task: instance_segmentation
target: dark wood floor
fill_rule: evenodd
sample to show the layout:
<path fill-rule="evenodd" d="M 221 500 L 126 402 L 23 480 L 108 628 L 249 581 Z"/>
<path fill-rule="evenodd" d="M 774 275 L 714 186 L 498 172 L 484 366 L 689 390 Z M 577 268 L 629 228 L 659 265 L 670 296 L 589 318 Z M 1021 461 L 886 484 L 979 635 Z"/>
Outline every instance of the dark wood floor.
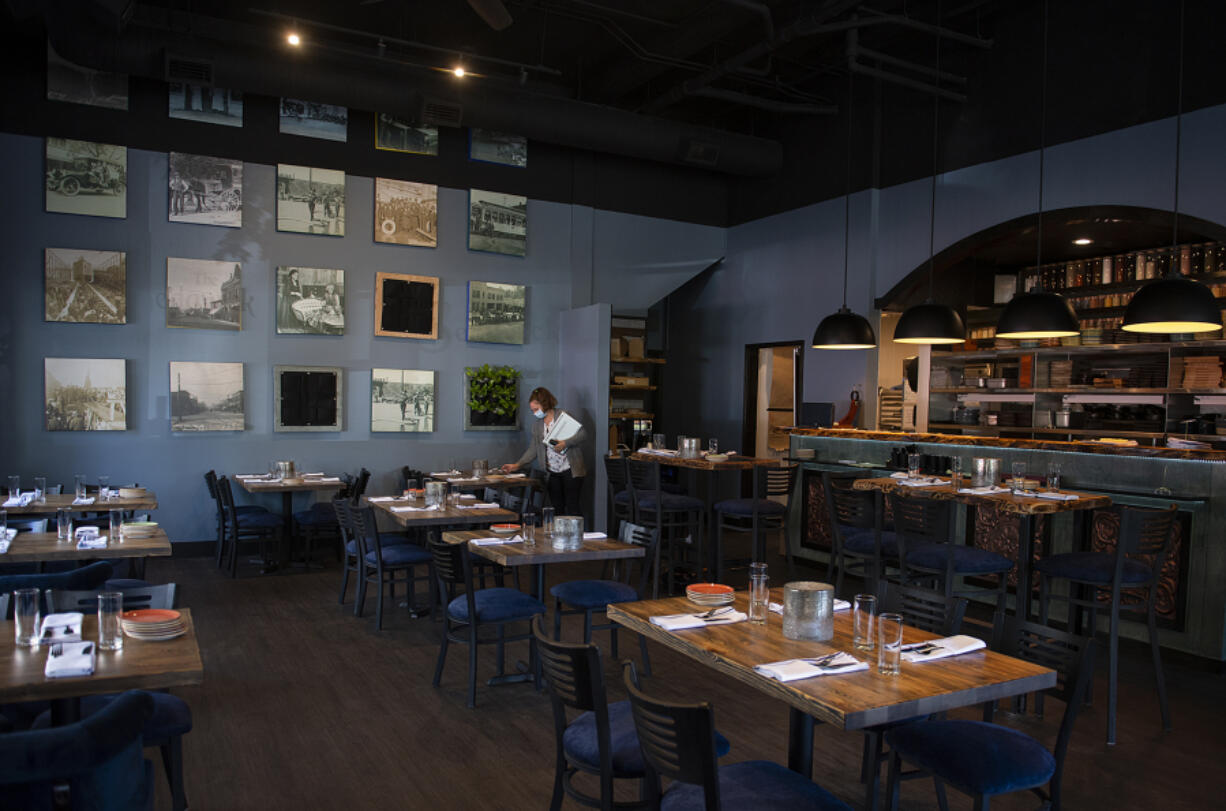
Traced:
<path fill-rule="evenodd" d="M 554 745 L 548 698 L 527 684 L 479 688 L 477 709 L 465 708 L 465 650 L 453 648 L 440 690 L 430 687 L 440 626 L 428 619 L 411 619 L 402 609 L 389 612 L 383 632 L 373 630 L 373 606 L 362 620 L 337 603 L 338 570 L 262 577 L 251 574 L 232 581 L 215 570 L 209 557 L 150 561 L 148 579 L 179 583 L 180 604 L 193 609 L 205 664 L 205 684 L 175 691 L 192 705 L 195 727 L 184 743 L 187 791 L 193 809 L 546 809 L 551 788 Z M 1106 748 L 1103 702 L 1082 713 L 1068 757 L 1064 797 L 1066 809 L 1194 809 L 1224 807 L 1216 773 L 1226 755 L 1223 677 L 1184 662 L 1167 663 L 1175 731 L 1162 735 L 1147 655 L 1141 647 L 1126 646 L 1122 662 L 1119 745 Z M 733 742 L 729 762 L 751 759 L 785 760 L 787 708 L 695 663 L 652 646 L 655 674 L 644 686 L 652 692 L 690 700 L 701 697 L 714 703 L 718 726 Z M 818 726 L 814 778 L 855 807 L 861 806 L 860 735 Z M 914 780 L 904 786 L 903 808 L 934 809 L 931 782 Z M 1053 740 L 1061 706 L 1055 703 L 1045 720 L 1025 720 L 1015 725 L 1045 740 Z M 607 633 L 600 636 L 613 699 L 622 697 L 619 668 L 608 655 Z M 1012 795 L 993 804 L 1004 809 L 1036 807 L 1032 796 Z M 493 646 L 482 653 L 480 676 L 493 674 Z M 590 572 L 578 566 L 549 573 L 551 578 L 585 576 Z M 1095 696 L 1105 698 L 1105 656 L 1101 657 Z M 159 767 L 159 807 L 169 807 Z M 950 793 L 953 808 L 970 808 L 969 801 Z M 636 645 L 624 642 L 620 653 L 637 655 Z"/>

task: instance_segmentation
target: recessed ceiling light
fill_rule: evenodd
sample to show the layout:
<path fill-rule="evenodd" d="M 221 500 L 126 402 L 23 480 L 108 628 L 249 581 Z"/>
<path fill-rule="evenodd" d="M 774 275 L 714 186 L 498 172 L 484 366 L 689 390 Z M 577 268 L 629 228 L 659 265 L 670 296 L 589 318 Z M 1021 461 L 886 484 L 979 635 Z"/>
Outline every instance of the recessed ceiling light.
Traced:
<path fill-rule="evenodd" d="M 301 39 L 299 35 L 295 32 L 290 32 L 286 38 L 288 44 L 294 47 L 297 47 L 301 45 Z"/>
<path fill-rule="evenodd" d="M 466 74 L 466 70 L 461 66 L 457 66 L 452 71 L 454 75 L 458 78 L 464 78 Z"/>
<path fill-rule="evenodd" d="M 1084 246 L 1092 244 L 1093 240 L 1089 238 L 1082 237 L 1077 239 L 1073 240 L 1073 244 L 1080 246 Z"/>

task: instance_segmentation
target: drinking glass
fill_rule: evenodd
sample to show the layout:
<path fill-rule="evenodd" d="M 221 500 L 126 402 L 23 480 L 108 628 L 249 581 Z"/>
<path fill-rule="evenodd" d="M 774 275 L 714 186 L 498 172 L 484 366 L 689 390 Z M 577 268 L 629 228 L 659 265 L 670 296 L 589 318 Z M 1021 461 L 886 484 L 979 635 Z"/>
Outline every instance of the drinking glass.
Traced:
<path fill-rule="evenodd" d="M 120 622 L 120 618 L 123 610 L 123 597 L 122 592 L 112 591 L 98 593 L 98 648 L 104 650 L 121 650 L 123 646 L 123 635 Z"/>
<path fill-rule="evenodd" d="M 122 541 L 122 534 L 123 512 L 120 510 L 109 510 L 109 537 L 108 542 L 113 543 Z"/>
<path fill-rule="evenodd" d="M 708 440 L 708 452 L 711 454 L 718 454 L 718 439 L 713 437 Z"/>
<path fill-rule="evenodd" d="M 900 674 L 903 631 L 903 615 L 892 613 L 883 613 L 878 618 L 878 634 L 879 648 L 878 673 L 885 675 L 896 675 Z"/>
<path fill-rule="evenodd" d="M 109 476 L 98 476 L 98 497 L 102 500 L 110 499 Z"/>
<path fill-rule="evenodd" d="M 961 457 L 952 457 L 951 462 L 951 477 L 952 489 L 957 490 L 960 488 L 962 473 L 963 461 Z"/>
<path fill-rule="evenodd" d="M 433 481 L 426 482 L 426 506 L 435 507 L 441 506 L 444 499 L 447 486 L 445 482 Z"/>
<path fill-rule="evenodd" d="M 665 434 L 660 433 L 653 434 L 652 442 L 654 449 L 664 449 L 667 447 Z"/>
<path fill-rule="evenodd" d="M 1024 488 L 1024 481 L 1026 473 L 1026 466 L 1025 462 L 1014 462 L 1011 466 L 1013 480 L 1012 484 L 1015 491 L 1022 491 Z"/>
<path fill-rule="evenodd" d="M 39 606 L 39 589 L 35 588 L 16 589 L 13 593 L 14 602 L 15 640 L 16 646 L 35 647 L 39 645 L 38 631 L 41 620 Z"/>
<path fill-rule="evenodd" d="M 411 496 L 413 491 L 418 489 L 419 485 L 418 480 L 414 478 L 406 479 L 405 490 L 405 496 Z"/>
<path fill-rule="evenodd" d="M 853 638 L 853 646 L 857 649 L 868 651 L 875 650 L 875 634 L 874 623 L 876 612 L 877 597 L 870 594 L 856 594 L 853 599 L 853 619 L 854 623 Z"/>
<path fill-rule="evenodd" d="M 7 541 L 7 511 L 3 509 L 0 509 L 0 542 Z"/>
<path fill-rule="evenodd" d="M 76 474 L 74 477 L 74 495 L 76 499 L 82 499 L 86 497 L 86 476 L 83 474 Z"/>
<path fill-rule="evenodd" d="M 921 473 L 921 455 L 917 453 L 908 454 L 908 477 L 912 479 L 920 478 Z"/>
<path fill-rule="evenodd" d="M 532 512 L 524 512 L 521 517 L 522 530 L 521 534 L 524 540 L 525 547 L 531 547 L 535 546 L 535 530 L 537 522 L 537 515 Z"/>
<path fill-rule="evenodd" d="M 1053 462 L 1048 465 L 1047 472 L 1047 487 L 1052 490 L 1057 490 L 1060 488 L 1061 474 L 1061 463 Z"/>
<path fill-rule="evenodd" d="M 462 491 L 460 485 L 452 483 L 449 488 L 448 501 L 449 506 L 454 506 L 460 503 L 460 498 Z"/>
<path fill-rule="evenodd" d="M 767 564 L 755 562 L 750 564 L 750 589 L 748 622 L 755 624 L 762 625 L 766 624 L 769 607 L 769 594 L 767 568 Z"/>
<path fill-rule="evenodd" d="M 679 434 L 677 438 L 677 444 L 676 446 L 679 451 L 683 447 L 684 441 L 687 437 L 684 435 Z"/>
<path fill-rule="evenodd" d="M 553 533 L 555 510 L 553 507 L 543 507 L 541 513 L 541 525 L 543 533 L 547 537 L 551 537 Z"/>
<path fill-rule="evenodd" d="M 12 475 L 8 477 L 8 496 L 11 498 L 16 497 L 20 495 L 20 475 Z"/>
<path fill-rule="evenodd" d="M 42 504 L 46 503 L 46 477 L 34 477 L 35 487 L 34 501 L 37 503 Z"/>
<path fill-rule="evenodd" d="M 73 532 L 71 514 L 69 510 L 65 509 L 57 510 L 57 540 L 61 542 L 71 540 Z"/>

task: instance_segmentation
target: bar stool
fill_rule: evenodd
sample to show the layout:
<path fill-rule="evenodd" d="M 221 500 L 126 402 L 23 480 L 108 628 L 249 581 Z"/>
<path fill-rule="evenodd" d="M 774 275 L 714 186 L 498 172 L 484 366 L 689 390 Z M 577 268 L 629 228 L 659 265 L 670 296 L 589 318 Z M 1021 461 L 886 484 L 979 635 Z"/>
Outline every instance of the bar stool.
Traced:
<path fill-rule="evenodd" d="M 1172 730 L 1157 633 L 1155 610 L 1158 580 L 1170 549 L 1176 527 L 1176 505 L 1160 509 L 1153 509 L 1118 505 L 1111 508 L 1120 518 L 1118 541 L 1114 551 L 1098 552 L 1075 552 L 1052 555 L 1040 560 L 1034 568 L 1040 573 L 1040 615 L 1043 625 L 1047 623 L 1050 598 L 1061 596 L 1051 594 L 1051 581 L 1057 577 L 1070 582 L 1070 594 L 1065 598 L 1076 613 L 1079 627 L 1082 611 L 1089 611 L 1091 634 L 1096 630 L 1097 610 L 1107 608 L 1110 612 L 1109 642 L 1108 722 L 1107 745 L 1116 744 L 1119 615 L 1122 605 L 1122 589 L 1146 589 L 1145 603 L 1148 633 L 1164 732 Z M 1100 592 L 1108 592 L 1106 605 L 1100 598 Z"/>
<path fill-rule="evenodd" d="M 872 491 L 859 491 L 852 489 L 853 483 L 862 476 L 840 476 L 823 471 L 822 478 L 833 544 L 828 563 L 827 578 L 835 584 L 836 595 L 841 593 L 844 573 L 848 571 L 858 572 L 866 582 L 866 590 L 875 594 L 886 567 L 898 564 L 897 540 L 892 532 L 877 531 L 876 501 L 880 495 Z"/>
<path fill-rule="evenodd" d="M 667 561 L 657 559 L 656 574 L 667 573 L 669 594 L 674 591 L 675 573 L 679 566 L 692 567 L 700 574 L 703 568 L 702 543 L 706 505 L 701 499 L 692 496 L 667 493 L 662 489 L 658 463 L 629 459 L 627 463 L 629 483 L 634 512 L 634 524 L 660 530 L 661 539 L 657 549 L 657 556 L 661 555 L 659 548 L 667 546 Z M 687 547 L 695 551 L 696 559 L 692 564 L 687 560 L 678 563 L 678 550 Z M 658 596 L 658 576 L 653 586 L 653 598 Z"/>
<path fill-rule="evenodd" d="M 762 561 L 765 554 L 763 532 L 782 529 L 786 540 L 790 499 L 798 468 L 794 465 L 774 468 L 755 467 L 752 472 L 755 480 L 754 497 L 722 500 L 714 505 L 715 523 L 714 567 L 716 580 L 722 582 L 724 566 L 723 551 L 723 533 L 725 529 L 751 533 L 752 561 Z M 794 567 L 790 542 L 785 545 L 789 577 Z M 783 503 L 773 500 L 772 496 L 785 498 Z"/>
<path fill-rule="evenodd" d="M 633 521 L 633 502 L 628 480 L 627 461 L 624 456 L 604 456 L 609 503 L 612 512 L 613 522 L 610 533 L 615 537 L 619 537 L 620 525 L 623 521 Z"/>

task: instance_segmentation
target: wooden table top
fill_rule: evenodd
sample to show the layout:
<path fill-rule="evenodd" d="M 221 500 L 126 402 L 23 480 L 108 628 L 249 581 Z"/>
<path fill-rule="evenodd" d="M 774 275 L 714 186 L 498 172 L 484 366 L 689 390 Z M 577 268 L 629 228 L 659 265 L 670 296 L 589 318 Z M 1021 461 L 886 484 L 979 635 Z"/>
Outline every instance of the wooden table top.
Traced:
<path fill-rule="evenodd" d="M 682 596 L 655 600 L 613 604 L 606 609 L 610 619 L 810 715 L 819 720 L 844 729 L 860 729 L 1048 688 L 1056 684 L 1056 671 L 1028 662 L 985 650 L 920 664 L 902 663 L 902 672 L 895 677 L 878 674 L 874 654 L 855 650 L 852 645 L 853 622 L 849 609 L 834 613 L 834 638 L 826 642 L 796 641 L 782 637 L 782 617 L 771 612 L 764 627 L 746 622 L 670 632 L 650 623 L 651 616 L 695 612 L 703 610 Z M 753 666 L 793 658 L 815 657 L 842 650 L 870 663 L 869 670 L 782 683 L 754 671 Z M 904 628 L 904 644 L 935 638 L 933 634 L 909 626 Z M 741 612 L 747 611 L 747 592 L 737 592 L 734 605 Z M 782 601 L 782 589 L 771 589 L 771 600 Z"/>
<path fill-rule="evenodd" d="M 330 481 L 325 481 L 318 479 L 304 479 L 302 483 L 292 484 L 287 484 L 283 481 L 239 478 L 235 477 L 235 481 L 246 491 L 252 493 L 285 492 L 336 490 L 345 486 L 345 482 L 337 477 Z"/>
<path fill-rule="evenodd" d="M 744 470 L 756 467 L 778 467 L 781 461 L 776 458 L 766 458 L 735 455 L 731 456 L 725 461 L 719 462 L 711 461 L 705 458 L 683 458 L 678 455 L 669 455 L 639 451 L 632 454 L 629 458 L 638 461 L 659 462 L 661 465 L 711 471 L 734 470 Z"/>
<path fill-rule="evenodd" d="M 0 555 L 0 563 L 106 559 L 171 556 L 172 552 L 170 543 L 164 531 L 159 528 L 148 536 L 111 542 L 103 549 L 77 550 L 75 541 L 59 542 L 55 532 L 30 533 L 26 532 L 18 533 L 11 543 L 8 552 Z"/>
<path fill-rule="evenodd" d="M 989 503 L 1004 513 L 1035 515 L 1104 508 L 1111 505 L 1112 499 L 1106 495 L 1062 489 L 1058 492 L 1076 494 L 1078 498 L 1074 500 L 1062 501 L 1020 496 L 1015 496 L 1012 492 L 992 494 L 969 494 L 955 492 L 950 484 L 919 487 L 903 485 L 899 479 L 884 477 L 859 479 L 853 483 L 853 489 L 901 493 L 915 497 L 942 500 L 955 500 L 965 503 Z"/>
<path fill-rule="evenodd" d="M 151 510 L 159 508 L 156 496 L 152 491 L 147 491 L 145 496 L 137 498 L 113 498 L 102 501 L 95 499 L 94 504 L 82 505 L 73 505 L 75 496 L 71 494 L 48 494 L 45 498 L 45 503 L 32 503 L 23 507 L 19 506 L 2 507 L 9 515 L 52 514 L 61 509 L 76 513 L 105 512 L 112 510 Z"/>
<path fill-rule="evenodd" d="M 528 547 L 521 543 L 490 545 L 469 545 L 472 552 L 504 566 L 512 566 L 619 559 L 643 557 L 646 551 L 643 546 L 610 539 L 584 541 L 581 549 L 565 551 L 554 550 L 548 540 L 543 538 L 543 533 L 538 526 L 535 546 Z M 465 543 L 473 539 L 491 537 L 490 531 L 447 531 L 441 536 L 445 542 L 454 544 Z"/>
<path fill-rule="evenodd" d="M 405 506 L 425 507 L 425 498 L 406 499 L 402 497 L 396 497 L 391 501 L 371 501 L 368 496 L 363 502 L 370 506 L 381 510 L 402 526 L 412 526 L 487 525 L 495 523 L 517 523 L 520 519 L 518 514 L 502 508 L 459 509 L 448 505 L 436 510 L 424 511 L 395 512 L 392 508 Z"/>
<path fill-rule="evenodd" d="M 203 680 L 203 666 L 190 609 L 178 609 L 187 622 L 187 633 L 171 641 L 151 642 L 125 637 L 123 651 L 97 651 L 95 674 L 87 677 L 47 679 L 44 672 L 49 646 L 37 648 L 15 647 L 13 621 L 0 623 L 0 679 L 0 702 L 37 701 L 139 689 L 150 690 L 200 684 Z M 84 640 L 96 640 L 98 635 L 96 615 L 85 615 L 82 636 Z"/>
<path fill-rule="evenodd" d="M 463 489 L 498 488 L 529 487 L 538 488 L 543 486 L 540 480 L 527 475 L 512 477 L 496 474 L 489 476 L 473 478 L 467 473 L 462 473 L 456 474 L 430 474 L 429 478 L 431 479 L 459 485 Z"/>

